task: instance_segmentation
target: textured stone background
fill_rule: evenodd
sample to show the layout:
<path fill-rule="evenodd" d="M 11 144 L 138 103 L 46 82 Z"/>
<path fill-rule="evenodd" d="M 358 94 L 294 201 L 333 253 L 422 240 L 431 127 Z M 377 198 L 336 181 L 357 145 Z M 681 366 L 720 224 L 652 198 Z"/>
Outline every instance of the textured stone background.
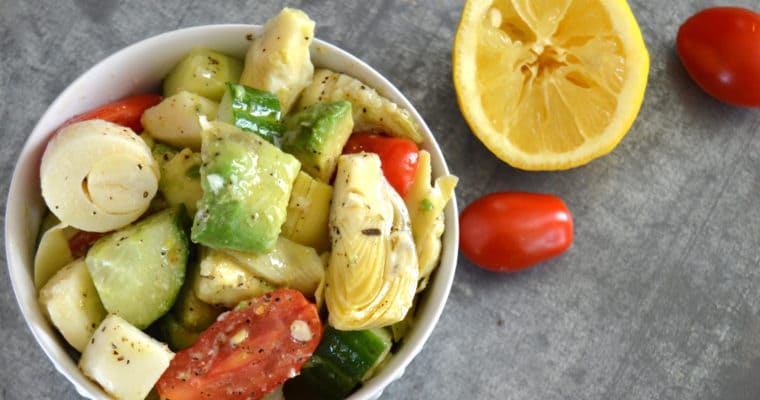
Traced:
<path fill-rule="evenodd" d="M 566 254 L 531 270 L 511 275 L 486 274 L 461 257 L 449 303 L 429 342 L 401 379 L 387 389 L 384 399 L 760 399 L 760 206 L 760 141 L 758 135 L 760 111 L 726 106 L 706 96 L 689 80 L 674 51 L 674 39 L 680 22 L 698 10 L 725 1 L 641 0 L 630 1 L 651 54 L 650 80 L 643 106 L 634 127 L 613 153 L 575 170 L 553 173 L 520 172 L 499 162 L 473 137 L 458 110 L 450 74 L 451 44 L 462 5 L 461 1 L 427 0 L 246 2 L 49 0 L 43 1 L 0 0 L 0 96 L 2 192 L 6 194 L 16 157 L 33 125 L 61 90 L 98 60 L 133 42 L 175 28 L 214 23 L 261 23 L 285 5 L 302 8 L 317 22 L 317 36 L 345 48 L 378 69 L 401 89 L 431 125 L 454 172 L 462 179 L 457 194 L 460 208 L 482 195 L 494 190 L 521 190 L 554 193 L 565 199 L 575 218 L 575 243 Z M 74 399 L 78 397 L 37 346 L 19 314 L 4 264 L 0 271 L 0 399 Z M 759 9 L 755 0 L 736 0 L 732 4 Z"/>

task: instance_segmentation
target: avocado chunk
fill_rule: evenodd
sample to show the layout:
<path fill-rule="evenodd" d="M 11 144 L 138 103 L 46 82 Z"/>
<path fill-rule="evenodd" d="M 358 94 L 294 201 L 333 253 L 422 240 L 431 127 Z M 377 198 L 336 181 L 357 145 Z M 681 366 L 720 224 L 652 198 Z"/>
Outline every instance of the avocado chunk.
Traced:
<path fill-rule="evenodd" d="M 332 177 L 336 168 L 337 160 L 353 129 L 353 121 L 351 103 L 347 101 L 339 101 L 330 103 L 317 103 L 309 106 L 297 113 L 287 116 L 284 121 L 285 129 L 283 140 L 283 150 L 294 155 L 302 164 L 303 170 L 315 178 L 328 183 Z"/>
<path fill-rule="evenodd" d="M 203 132 L 201 183 L 203 193 L 194 220 L 191 235 L 193 241 L 212 248 L 225 248 L 266 253 L 274 247 L 284 221 L 293 183 L 300 169 L 300 161 L 260 137 L 223 122 L 211 122 Z"/>
<path fill-rule="evenodd" d="M 228 83 L 227 88 L 221 100 L 217 115 L 217 121 L 230 123 L 246 131 L 253 132 L 280 148 L 283 131 L 283 127 L 280 122 L 281 114 L 280 104 L 277 96 L 272 93 L 248 87 L 240 84 Z"/>
<path fill-rule="evenodd" d="M 190 220 L 182 206 L 165 210 L 99 239 L 88 252 L 85 261 L 100 298 L 106 310 L 121 317 L 140 329 L 144 329 L 168 311 L 174 303 L 184 281 L 189 249 L 189 243 L 186 232 Z"/>
<path fill-rule="evenodd" d="M 168 97 L 183 91 L 191 92 L 218 102 L 224 94 L 227 82 L 238 82 L 243 69 L 243 62 L 239 59 L 229 56 L 207 48 L 198 47 L 193 49 L 169 72 L 163 83 L 163 96 Z"/>

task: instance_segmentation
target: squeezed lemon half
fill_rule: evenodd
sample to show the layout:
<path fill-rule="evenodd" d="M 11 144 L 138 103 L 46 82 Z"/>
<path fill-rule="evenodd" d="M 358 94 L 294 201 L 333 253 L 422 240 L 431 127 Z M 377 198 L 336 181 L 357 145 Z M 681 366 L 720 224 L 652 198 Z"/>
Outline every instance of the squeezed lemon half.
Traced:
<path fill-rule="evenodd" d="M 627 133 L 640 109 L 648 79 L 649 56 L 637 22 L 625 0 L 468 0 L 465 4 L 454 41 L 453 58 L 453 77 L 460 109 L 475 135 L 500 159 L 517 168 L 528 170 L 560 170 L 580 166 L 611 151 Z"/>

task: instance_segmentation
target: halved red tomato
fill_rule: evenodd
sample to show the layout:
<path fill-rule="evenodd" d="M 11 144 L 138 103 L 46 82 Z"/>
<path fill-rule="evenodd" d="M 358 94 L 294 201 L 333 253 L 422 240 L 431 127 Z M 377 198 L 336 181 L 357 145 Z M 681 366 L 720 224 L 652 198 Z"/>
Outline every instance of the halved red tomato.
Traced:
<path fill-rule="evenodd" d="M 219 317 L 217 321 L 202 333 L 194 345 L 177 353 L 168 368 L 156 384 L 157 391 L 162 399 L 181 400 L 224 399 L 258 399 L 299 373 L 302 366 L 316 348 L 321 338 L 323 330 L 316 306 L 308 301 L 299 291 L 291 289 L 279 289 L 250 300 L 248 305 L 237 308 Z"/>
<path fill-rule="evenodd" d="M 102 106 L 75 116 L 66 121 L 61 128 L 74 123 L 94 119 L 100 119 L 131 128 L 136 133 L 140 133 L 144 130 L 141 121 L 141 117 L 145 110 L 156 105 L 161 101 L 162 97 L 157 94 L 142 94 L 128 97 Z"/>
<path fill-rule="evenodd" d="M 402 197 L 406 196 L 414 180 L 418 166 L 419 158 L 419 150 L 415 142 L 405 138 L 384 136 L 379 134 L 363 133 L 353 133 L 344 147 L 343 153 L 358 153 L 363 151 L 377 154 L 380 158 L 384 176 Z"/>

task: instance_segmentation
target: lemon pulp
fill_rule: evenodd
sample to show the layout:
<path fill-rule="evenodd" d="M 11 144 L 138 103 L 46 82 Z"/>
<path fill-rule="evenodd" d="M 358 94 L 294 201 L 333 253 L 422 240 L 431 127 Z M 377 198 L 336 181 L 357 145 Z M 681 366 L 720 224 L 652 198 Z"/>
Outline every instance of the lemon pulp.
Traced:
<path fill-rule="evenodd" d="M 627 3 L 619 0 L 499 0 L 495 1 L 467 0 L 454 45 L 454 80 L 460 106 L 473 131 L 489 149 L 506 162 L 518 168 L 537 170 L 565 169 L 584 164 L 612 150 L 629 129 L 640 107 L 647 79 L 649 59 L 640 31 Z"/>

